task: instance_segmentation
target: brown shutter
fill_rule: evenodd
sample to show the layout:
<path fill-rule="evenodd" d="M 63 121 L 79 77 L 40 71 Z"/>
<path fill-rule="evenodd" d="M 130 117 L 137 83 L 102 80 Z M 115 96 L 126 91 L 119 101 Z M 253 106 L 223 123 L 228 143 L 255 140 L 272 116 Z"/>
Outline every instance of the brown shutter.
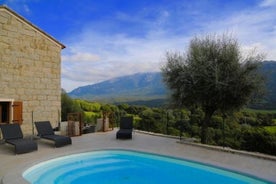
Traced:
<path fill-rule="evenodd" d="M 23 103 L 20 101 L 14 101 L 12 106 L 13 108 L 13 118 L 12 122 L 15 123 L 22 124 L 23 122 Z"/>

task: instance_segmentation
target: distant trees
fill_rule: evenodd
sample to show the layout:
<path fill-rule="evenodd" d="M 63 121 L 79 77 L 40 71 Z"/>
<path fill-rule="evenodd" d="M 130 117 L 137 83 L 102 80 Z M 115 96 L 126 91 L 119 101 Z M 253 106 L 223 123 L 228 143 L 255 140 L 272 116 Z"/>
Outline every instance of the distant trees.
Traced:
<path fill-rule="evenodd" d="M 107 116 L 109 117 L 110 126 L 117 125 L 121 116 L 132 116 L 134 119 L 134 128 L 140 130 L 190 138 L 197 142 L 198 142 L 201 133 L 200 130 L 201 123 L 204 119 L 204 112 L 199 108 L 194 108 L 189 110 L 185 108 L 172 109 L 156 108 L 152 108 L 145 106 L 138 106 L 123 104 L 117 105 L 107 104 L 103 104 L 96 102 L 92 102 L 76 99 L 72 99 L 64 92 L 62 95 L 62 115 L 64 122 L 67 118 L 67 113 L 82 112 L 84 122 L 87 123 L 95 122 L 96 118 L 102 118 L 104 113 L 108 112 Z M 276 111 L 256 111 L 248 109 L 242 110 L 244 111 L 235 112 L 230 116 L 226 117 L 224 125 L 223 114 L 220 112 L 215 112 L 210 121 L 208 129 L 209 134 L 208 139 L 208 144 L 231 147 L 231 148 L 252 151 L 254 151 L 276 155 Z"/>
<path fill-rule="evenodd" d="M 216 35 L 208 35 L 201 38 L 197 37 L 193 38 L 190 43 L 187 54 L 171 53 L 167 53 L 166 58 L 166 63 L 162 68 L 163 79 L 167 86 L 171 91 L 172 102 L 179 107 L 200 107 L 204 113 L 203 119 L 201 122 L 201 143 L 207 143 L 207 130 L 210 125 L 212 116 L 214 113 L 219 111 L 224 114 L 227 112 L 241 108 L 253 98 L 260 94 L 263 84 L 263 78 L 258 71 L 259 64 L 263 59 L 262 55 L 258 54 L 254 55 L 252 54 L 246 57 L 243 57 L 237 40 L 227 35 L 218 36 Z"/>
<path fill-rule="evenodd" d="M 68 113 L 77 112 L 82 112 L 82 110 L 80 106 L 74 101 L 70 98 L 64 90 L 62 90 L 61 95 L 61 119 L 62 121 L 66 121 L 67 119 L 67 115 Z"/>
<path fill-rule="evenodd" d="M 119 115 L 118 108 L 117 106 L 109 104 L 103 104 L 96 102 L 91 102 L 83 100 L 77 99 L 73 99 L 63 90 L 62 89 L 61 100 L 61 116 L 62 121 L 66 121 L 68 113 L 74 113 L 79 112 L 82 114 L 83 122 L 86 123 L 90 123 L 95 124 L 97 119 L 102 117 L 104 122 L 106 118 L 109 118 L 109 122 L 114 126 L 114 125 L 118 119 L 117 116 Z"/>

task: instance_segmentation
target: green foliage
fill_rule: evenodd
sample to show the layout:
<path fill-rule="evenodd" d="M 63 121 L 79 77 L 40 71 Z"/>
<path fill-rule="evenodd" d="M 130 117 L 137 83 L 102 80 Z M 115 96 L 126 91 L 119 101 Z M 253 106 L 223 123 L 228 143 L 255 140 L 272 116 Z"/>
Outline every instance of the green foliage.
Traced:
<path fill-rule="evenodd" d="M 96 124 L 96 119 L 101 117 L 101 114 L 100 114 L 96 112 L 90 112 L 84 111 L 84 112 L 83 116 L 84 115 L 83 119 L 84 123 L 95 124 Z"/>
<path fill-rule="evenodd" d="M 98 103 L 71 99 L 65 94 L 63 94 L 62 100 L 62 113 L 73 112 L 76 110 L 82 111 L 84 122 L 89 123 L 94 123 L 96 118 L 102 117 L 102 111 L 108 112 L 107 114 L 111 122 L 118 126 L 119 119 L 123 116 L 133 116 L 135 129 L 178 136 L 183 135 L 198 139 L 201 137 L 201 123 L 204 118 L 204 112 L 199 108 L 193 108 L 191 111 L 185 108 L 177 109 L 171 109 L 151 108 L 143 106 L 122 105 L 98 104 L 102 109 L 93 108 L 88 111 L 90 106 Z M 239 149 L 276 155 L 275 146 L 276 148 L 276 126 L 267 126 L 274 122 L 276 116 L 276 112 L 262 113 L 253 111 L 243 110 L 243 111 L 232 113 L 223 118 L 222 113 L 215 113 L 210 120 L 210 125 L 207 132 L 207 140 L 209 144 L 230 147 L 235 149 Z M 61 114 L 66 119 L 67 114 Z M 71 111 L 64 111 L 69 109 Z"/>
<path fill-rule="evenodd" d="M 195 38 L 191 40 L 187 56 L 174 53 L 167 53 L 167 64 L 162 69 L 164 80 L 167 85 L 172 91 L 172 96 L 175 103 L 180 106 L 188 106 L 198 105 L 205 109 L 215 109 L 230 110 L 242 107 L 245 104 L 249 101 L 249 97 L 253 95 L 253 92 L 258 91 L 261 84 L 260 81 L 263 78 L 257 72 L 258 67 L 262 57 L 258 56 L 254 57 L 250 56 L 244 59 L 242 58 L 239 46 L 236 40 L 230 37 L 225 35 L 221 36 L 207 36 L 203 38 Z"/>
<path fill-rule="evenodd" d="M 82 100 L 76 99 L 77 100 L 73 100 L 81 107 L 81 109 L 85 111 L 89 111 L 100 112 L 101 108 L 101 104 L 96 102 L 90 102 Z"/>
<path fill-rule="evenodd" d="M 248 128 L 244 128 L 242 132 L 241 147 L 246 150 L 251 151 L 259 151 L 265 153 L 276 155 L 276 135 L 272 135 L 264 129 L 262 128 L 256 128 L 246 127 Z"/>
<path fill-rule="evenodd" d="M 211 125 L 210 126 L 214 128 L 220 128 L 222 126 L 223 122 L 223 117 L 222 116 L 214 115 L 213 117 L 212 115 L 211 121 Z"/>
<path fill-rule="evenodd" d="M 245 105 L 254 97 L 259 96 L 263 85 L 263 76 L 258 72 L 258 68 L 263 58 L 259 55 L 254 56 L 252 55 L 244 59 L 241 55 L 241 50 L 236 39 L 226 35 L 218 36 L 214 35 L 212 36 L 208 35 L 208 36 L 201 38 L 196 37 L 190 41 L 189 49 L 186 55 L 182 55 L 177 53 L 167 53 L 167 62 L 162 69 L 163 79 L 167 86 L 171 91 L 172 102 L 179 107 L 187 107 L 189 108 L 197 106 L 201 108 L 204 112 L 204 117 L 202 123 L 201 143 L 206 143 L 208 134 L 207 131 L 213 114 L 218 111 L 225 112 L 233 111 L 239 109 Z"/>
<path fill-rule="evenodd" d="M 265 126 L 264 129 L 271 134 L 275 134 L 276 136 L 276 126 Z"/>
<path fill-rule="evenodd" d="M 273 125 L 273 115 L 269 113 L 266 114 L 262 113 L 257 113 L 257 119 L 259 120 L 259 124 L 263 126 L 269 125 Z"/>
<path fill-rule="evenodd" d="M 247 124 L 254 126 L 265 126 L 274 125 L 274 119 L 276 116 L 276 112 L 274 111 L 262 111 L 246 109 L 245 111 L 242 111 L 243 117 L 242 115 L 243 121 L 246 125 Z"/>
<path fill-rule="evenodd" d="M 260 113 L 269 113 L 276 114 L 276 110 L 275 109 L 273 110 L 259 109 L 254 109 L 246 108 L 241 112 L 245 112 Z"/>
<path fill-rule="evenodd" d="M 82 112 L 82 110 L 80 106 L 67 95 L 65 91 L 63 91 L 61 95 L 61 119 L 62 121 L 66 121 L 67 119 L 67 114 L 69 113 L 78 112 Z"/>

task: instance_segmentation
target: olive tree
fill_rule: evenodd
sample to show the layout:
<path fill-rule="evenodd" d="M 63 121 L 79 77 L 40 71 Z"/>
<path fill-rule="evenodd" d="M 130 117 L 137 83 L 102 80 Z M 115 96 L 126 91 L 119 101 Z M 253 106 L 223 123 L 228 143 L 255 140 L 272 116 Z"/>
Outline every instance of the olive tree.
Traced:
<path fill-rule="evenodd" d="M 209 35 L 202 37 L 196 37 L 191 40 L 186 54 L 174 53 L 166 53 L 166 63 L 161 67 L 164 82 L 171 91 L 172 102 L 179 107 L 201 107 L 204 113 L 204 117 L 201 123 L 201 143 L 207 143 L 207 131 L 212 116 L 216 111 L 227 112 L 239 109 L 248 103 L 253 98 L 260 94 L 263 84 L 264 79 L 258 69 L 263 58 L 263 55 L 253 52 L 244 57 L 242 53 L 241 49 L 236 39 L 228 35 L 224 34 L 225 35 Z"/>

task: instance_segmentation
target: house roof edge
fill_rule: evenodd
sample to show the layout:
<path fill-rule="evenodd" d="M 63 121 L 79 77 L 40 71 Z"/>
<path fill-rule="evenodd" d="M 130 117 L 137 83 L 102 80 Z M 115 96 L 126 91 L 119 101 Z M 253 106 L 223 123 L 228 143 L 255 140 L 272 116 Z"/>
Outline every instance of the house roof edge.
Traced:
<path fill-rule="evenodd" d="M 19 19 L 20 20 L 32 27 L 34 29 L 41 33 L 42 35 L 46 36 L 46 37 L 54 42 L 60 46 L 62 50 L 63 49 L 67 47 L 66 46 L 47 33 L 35 25 L 33 24 L 29 21 L 11 9 L 6 5 L 0 5 L 0 9 L 4 10 L 8 12 Z"/>

